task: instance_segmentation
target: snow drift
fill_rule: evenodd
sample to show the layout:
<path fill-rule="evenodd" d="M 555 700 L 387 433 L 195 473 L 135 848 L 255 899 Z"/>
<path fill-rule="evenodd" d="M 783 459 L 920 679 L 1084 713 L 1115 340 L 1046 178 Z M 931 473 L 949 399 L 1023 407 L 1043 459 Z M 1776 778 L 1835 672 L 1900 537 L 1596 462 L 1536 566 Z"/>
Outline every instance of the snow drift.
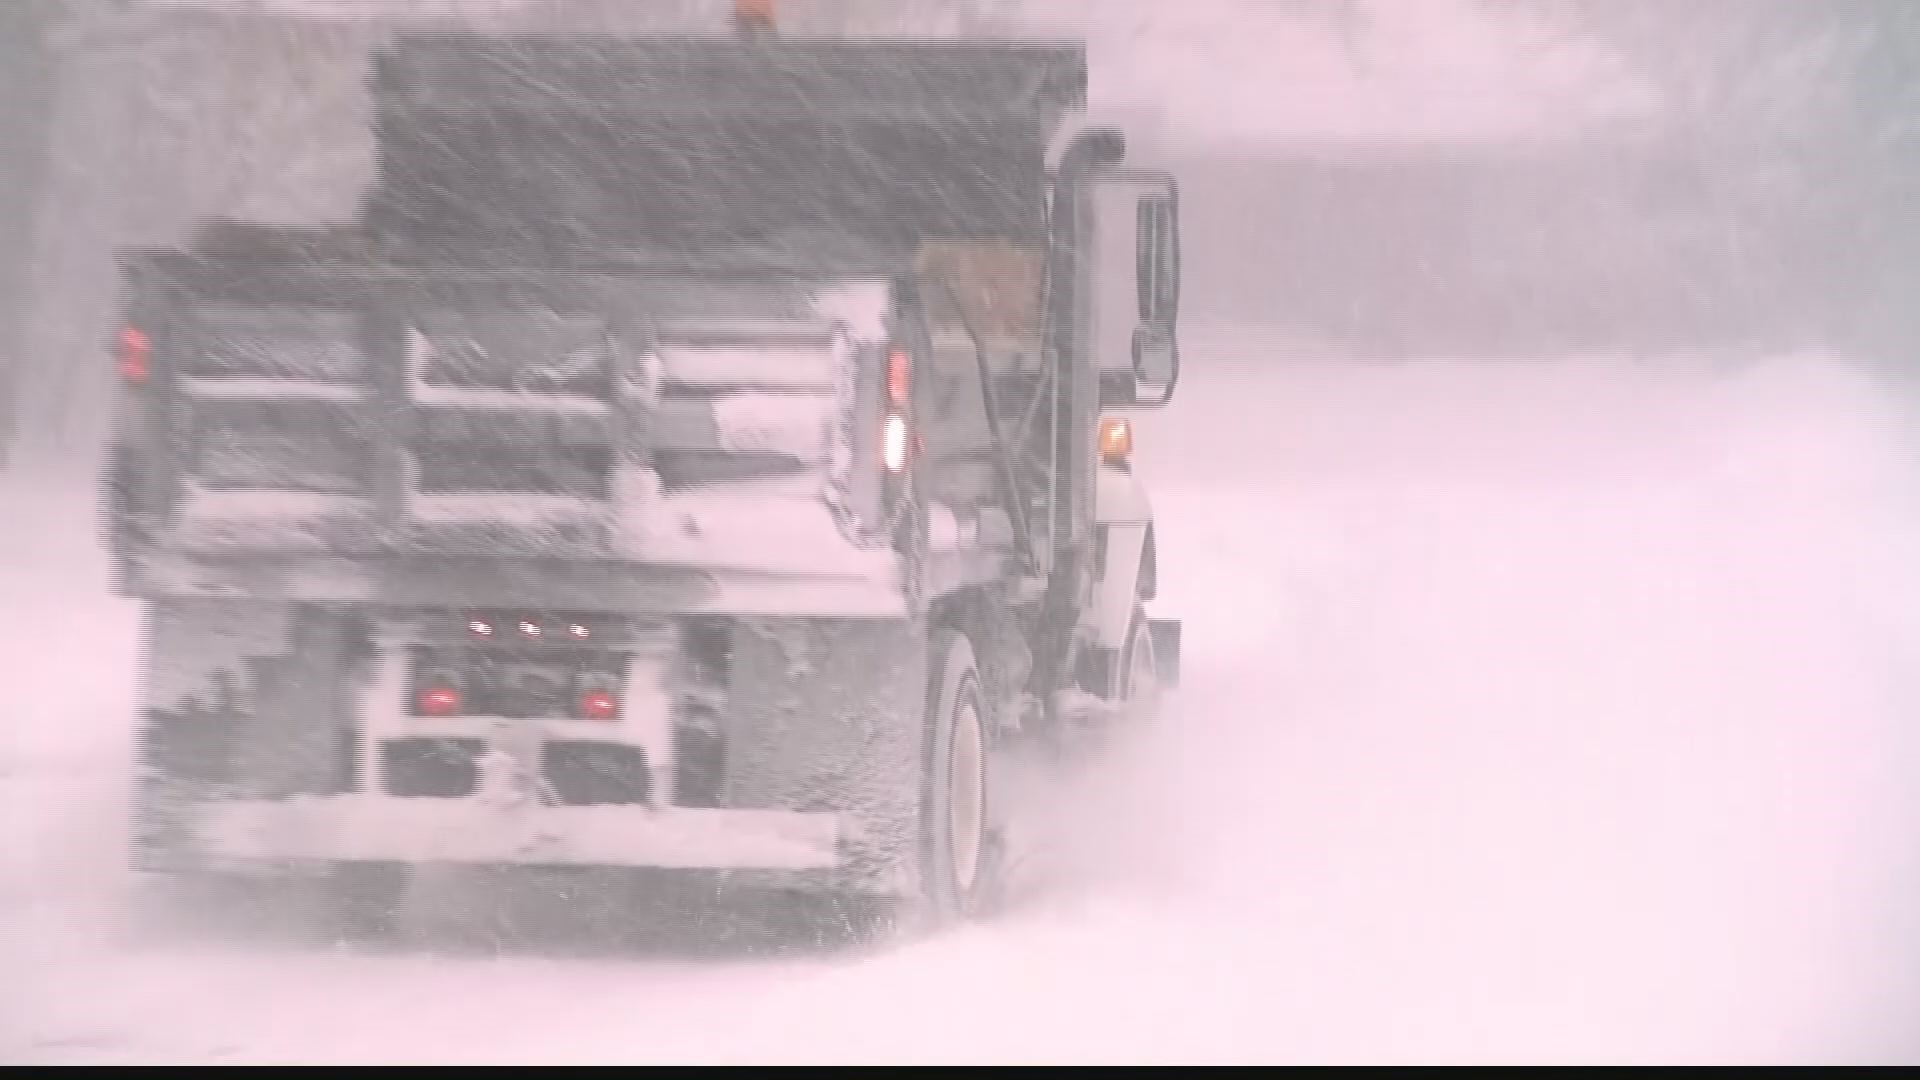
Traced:
<path fill-rule="evenodd" d="M 1252 343 L 1193 355 L 1180 401 L 1138 421 L 1137 454 L 1158 499 L 1163 612 L 1187 620 L 1185 683 L 1174 715 L 1099 778 L 1054 791 L 1042 819 L 1049 871 L 1021 908 L 997 922 L 869 956 L 740 957 L 692 964 L 670 950 L 627 949 L 585 960 L 485 925 L 486 948 L 356 956 L 295 944 L 134 937 L 121 924 L 120 820 L 135 612 L 105 595 L 83 479 L 40 473 L 6 477 L 0 578 L 15 704 L 0 752 L 0 967 L 13 974 L 0 1015 L 0 1056 L 12 1061 L 587 1062 L 1911 1062 L 1920 810 L 1913 792 L 1919 528 L 1906 391 L 1818 355 L 1692 367 L 1607 359 L 1508 366 L 1279 364 L 1278 348 Z M 432 914 L 456 922 L 482 898 L 461 895 Z M 545 898 L 561 910 L 590 902 L 569 892 Z"/>

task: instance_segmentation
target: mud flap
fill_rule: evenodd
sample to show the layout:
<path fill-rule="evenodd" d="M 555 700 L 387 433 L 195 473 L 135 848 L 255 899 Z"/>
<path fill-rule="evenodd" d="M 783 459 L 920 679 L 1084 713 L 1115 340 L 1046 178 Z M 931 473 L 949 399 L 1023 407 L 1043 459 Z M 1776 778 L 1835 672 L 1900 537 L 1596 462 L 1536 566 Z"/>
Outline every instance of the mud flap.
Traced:
<path fill-rule="evenodd" d="M 1164 687 L 1175 687 L 1179 685 L 1180 671 L 1180 652 L 1182 625 L 1177 619 L 1149 619 L 1149 631 L 1152 637 L 1159 680 Z"/>
<path fill-rule="evenodd" d="M 165 872 L 193 869 L 200 859 L 194 841 L 194 816 L 201 805 L 227 791 L 239 717 L 231 708 L 218 703 L 211 707 L 197 705 L 177 711 L 145 710 L 137 721 L 129 860 L 133 870 Z"/>
<path fill-rule="evenodd" d="M 349 623 L 317 611 L 300 611 L 293 621 L 287 654 L 252 661 L 255 709 L 234 748 L 237 777 L 244 778 L 244 789 L 256 797 L 281 798 L 290 796 L 332 794 L 353 787 L 351 760 L 345 756 L 343 719 L 350 713 L 347 696 L 352 637 Z"/>
<path fill-rule="evenodd" d="M 730 808 L 834 812 L 843 821 L 839 870 L 818 880 L 819 886 L 892 897 L 917 893 L 927 679 L 927 638 L 924 624 L 916 620 L 743 619 L 734 632 L 727 708 L 724 805 Z"/>
<path fill-rule="evenodd" d="M 165 600 L 148 606 L 142 661 L 142 702 L 136 723 L 131 862 L 140 870 L 184 870 L 201 862 L 192 835 L 199 810 L 211 801 L 235 797 L 328 793 L 340 786 L 338 699 L 346 638 L 341 620 L 278 603 L 218 600 Z"/>

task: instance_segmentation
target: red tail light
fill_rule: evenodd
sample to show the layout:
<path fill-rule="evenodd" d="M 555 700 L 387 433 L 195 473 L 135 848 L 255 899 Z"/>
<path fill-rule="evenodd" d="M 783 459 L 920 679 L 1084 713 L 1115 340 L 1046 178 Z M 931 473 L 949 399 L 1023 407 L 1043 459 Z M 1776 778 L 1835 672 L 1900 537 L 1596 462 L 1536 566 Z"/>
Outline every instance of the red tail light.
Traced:
<path fill-rule="evenodd" d="M 887 388 L 890 405 L 896 410 L 904 410 L 909 397 L 911 370 L 911 356 L 905 349 L 896 347 L 890 351 L 888 359 L 887 378 Z"/>
<path fill-rule="evenodd" d="M 420 713 L 427 716 L 442 717 L 458 714 L 462 706 L 462 698 L 459 691 L 451 687 L 438 686 L 425 689 L 419 693 L 417 701 Z"/>
<path fill-rule="evenodd" d="M 144 383 L 151 377 L 151 362 L 152 344 L 149 336 L 136 327 L 127 327 L 120 333 L 117 351 L 117 368 L 122 379 L 130 383 L 139 384 Z"/>
<path fill-rule="evenodd" d="M 898 474 L 904 471 L 908 462 L 913 441 L 908 421 L 911 383 L 911 356 L 904 348 L 894 347 L 888 354 L 886 377 L 888 405 L 881 432 L 881 453 L 883 466 L 889 473 Z"/>
<path fill-rule="evenodd" d="M 617 717 L 619 709 L 619 700 L 612 692 L 604 690 L 590 690 L 582 695 L 579 705 L 582 717 L 594 720 L 611 720 Z"/>

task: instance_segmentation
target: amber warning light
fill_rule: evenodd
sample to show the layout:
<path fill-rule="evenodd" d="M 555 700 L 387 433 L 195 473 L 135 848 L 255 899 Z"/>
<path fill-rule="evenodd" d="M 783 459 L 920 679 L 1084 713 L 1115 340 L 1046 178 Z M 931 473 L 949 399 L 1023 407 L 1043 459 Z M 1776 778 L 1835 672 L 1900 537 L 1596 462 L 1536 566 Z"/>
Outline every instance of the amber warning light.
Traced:
<path fill-rule="evenodd" d="M 1128 463 L 1133 449 L 1133 441 L 1130 421 L 1124 418 L 1106 417 L 1100 421 L 1098 436 L 1098 449 L 1102 463 L 1110 465 L 1123 466 Z"/>
<path fill-rule="evenodd" d="M 736 0 L 734 7 L 734 17 L 736 28 L 743 33 L 773 33 L 776 28 L 776 0 Z"/>

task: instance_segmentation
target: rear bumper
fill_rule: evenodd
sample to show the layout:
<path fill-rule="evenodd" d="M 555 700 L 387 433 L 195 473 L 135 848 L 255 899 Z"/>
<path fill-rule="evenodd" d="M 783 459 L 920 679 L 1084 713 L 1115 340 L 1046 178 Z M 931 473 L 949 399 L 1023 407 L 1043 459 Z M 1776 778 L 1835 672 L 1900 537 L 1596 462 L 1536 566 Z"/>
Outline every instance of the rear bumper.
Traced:
<path fill-rule="evenodd" d="M 215 862 L 255 863 L 368 861 L 397 863 L 799 871 L 832 869 L 840 864 L 840 822 L 835 814 L 769 810 L 657 809 L 636 805 L 498 807 L 480 799 L 415 799 L 352 795 L 268 801 L 224 801 L 202 804 L 196 815 L 197 847 Z"/>
<path fill-rule="evenodd" d="M 624 642 L 628 662 L 617 721 L 411 716 L 409 640 L 399 629 L 354 653 L 356 619 L 250 601 L 156 604 L 147 636 L 144 701 L 136 742 L 131 857 L 136 868 L 158 872 L 350 861 L 712 870 L 729 878 L 893 896 L 912 895 L 919 887 L 925 638 L 920 625 L 905 621 L 792 619 L 730 625 L 721 705 L 702 713 L 681 710 L 674 650 L 666 637 Z"/>

